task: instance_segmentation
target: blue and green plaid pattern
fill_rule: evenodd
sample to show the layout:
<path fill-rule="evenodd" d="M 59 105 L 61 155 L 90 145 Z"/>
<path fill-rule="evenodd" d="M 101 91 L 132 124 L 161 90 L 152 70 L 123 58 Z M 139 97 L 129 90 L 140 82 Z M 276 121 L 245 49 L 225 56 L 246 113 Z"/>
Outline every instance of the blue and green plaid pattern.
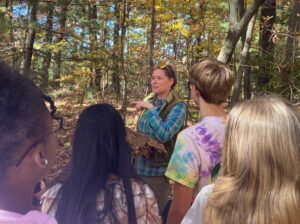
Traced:
<path fill-rule="evenodd" d="M 170 111 L 167 115 L 164 121 L 160 118 L 159 114 L 163 106 L 166 102 L 166 100 L 159 100 L 155 98 L 149 101 L 155 107 L 146 111 L 139 120 L 137 127 L 138 132 L 147 136 L 149 136 L 163 143 L 169 141 L 180 129 L 183 125 L 187 114 L 187 110 L 186 105 L 182 102 L 177 103 Z M 163 176 L 168 166 L 151 166 L 149 162 L 146 158 L 142 157 L 138 157 L 135 161 L 135 166 L 138 174 L 146 176 Z"/>

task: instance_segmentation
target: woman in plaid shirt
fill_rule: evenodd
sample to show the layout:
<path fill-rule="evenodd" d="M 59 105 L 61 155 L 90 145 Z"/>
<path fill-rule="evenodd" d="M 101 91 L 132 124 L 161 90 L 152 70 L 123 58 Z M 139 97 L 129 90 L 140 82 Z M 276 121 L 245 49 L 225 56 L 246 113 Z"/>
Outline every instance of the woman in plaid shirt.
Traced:
<path fill-rule="evenodd" d="M 142 101 L 136 101 L 135 104 L 136 109 L 142 111 L 137 124 L 137 131 L 140 133 L 155 139 L 164 144 L 170 157 L 176 140 L 177 134 L 183 127 L 187 113 L 187 108 L 183 101 L 180 100 L 174 95 L 173 90 L 177 82 L 176 74 L 171 65 L 166 65 L 164 66 L 159 66 L 153 71 L 151 83 L 152 93 Z M 169 158 L 163 158 L 164 154 L 158 154 L 157 150 L 153 152 L 149 159 L 141 156 L 135 159 L 135 165 L 137 172 L 144 181 L 149 184 L 157 198 L 160 211 L 168 199 L 169 193 L 169 185 L 168 181 L 164 175 L 167 167 Z"/>

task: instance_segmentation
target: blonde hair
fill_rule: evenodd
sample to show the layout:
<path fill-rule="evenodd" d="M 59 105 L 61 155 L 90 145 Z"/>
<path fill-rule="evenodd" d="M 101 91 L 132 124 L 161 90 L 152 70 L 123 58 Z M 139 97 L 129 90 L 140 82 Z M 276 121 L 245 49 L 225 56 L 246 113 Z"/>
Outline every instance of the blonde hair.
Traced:
<path fill-rule="evenodd" d="M 206 59 L 201 61 L 194 65 L 190 71 L 190 79 L 200 93 L 202 98 L 208 103 L 219 104 L 225 102 L 230 93 L 233 82 L 233 74 L 229 67 L 225 64 L 216 60 L 210 59 Z"/>
<path fill-rule="evenodd" d="M 300 217 L 300 154 L 299 150 L 300 144 L 300 117 L 299 112 L 289 103 L 280 98 L 273 96 L 261 96 L 249 101 L 247 101 L 233 108 L 229 115 L 228 123 L 226 129 L 226 134 L 223 154 L 221 162 L 221 175 L 217 180 L 213 191 L 209 198 L 205 211 L 204 218 L 205 223 L 210 223 L 215 224 L 224 223 L 237 224 L 235 223 L 276 224 L 294 224 L 299 223 Z"/>

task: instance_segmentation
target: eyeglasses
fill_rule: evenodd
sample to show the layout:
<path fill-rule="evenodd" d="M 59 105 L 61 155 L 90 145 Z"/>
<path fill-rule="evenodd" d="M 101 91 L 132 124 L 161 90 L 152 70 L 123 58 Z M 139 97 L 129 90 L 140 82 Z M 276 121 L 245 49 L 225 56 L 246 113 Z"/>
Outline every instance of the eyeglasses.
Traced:
<path fill-rule="evenodd" d="M 64 129 L 60 126 L 59 125 L 58 129 L 57 129 L 53 131 L 48 134 L 45 135 L 38 140 L 28 147 L 28 148 L 22 155 L 18 161 L 15 166 L 18 167 L 24 159 L 29 152 L 35 147 L 40 144 L 48 137 L 59 132 L 60 131 Z"/>

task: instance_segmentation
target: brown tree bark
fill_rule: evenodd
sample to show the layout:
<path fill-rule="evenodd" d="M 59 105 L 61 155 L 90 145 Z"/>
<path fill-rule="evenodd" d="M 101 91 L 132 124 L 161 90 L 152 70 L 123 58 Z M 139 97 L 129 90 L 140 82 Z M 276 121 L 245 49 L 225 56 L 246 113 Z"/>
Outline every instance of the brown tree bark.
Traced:
<path fill-rule="evenodd" d="M 10 26 L 9 27 L 9 32 L 7 40 L 4 42 L 7 42 L 12 55 L 12 64 L 14 68 L 18 68 L 19 66 L 17 62 L 18 60 L 17 52 L 15 44 L 14 32 L 13 23 L 13 11 L 12 13 L 13 0 L 6 0 L 5 5 L 7 13 Z M 4 19 L 4 18 L 0 18 L 1 19 L 5 20 Z"/>
<path fill-rule="evenodd" d="M 49 2 L 47 6 L 48 9 L 48 13 L 45 26 L 46 32 L 45 39 L 44 37 L 44 42 L 47 44 L 52 44 L 53 32 L 52 28 L 53 26 L 53 22 L 54 4 L 51 2 Z M 49 70 L 51 62 L 51 58 L 52 58 L 51 54 L 51 50 L 45 48 L 45 56 L 43 60 L 43 66 L 41 75 L 42 79 L 41 85 L 40 87 L 44 90 L 46 89 L 48 85 L 49 75 Z"/>
<path fill-rule="evenodd" d="M 293 62 L 295 58 L 295 54 L 298 44 L 298 42 L 296 38 L 296 32 L 300 32 L 300 1 L 298 0 L 292 0 L 292 4 L 290 9 L 290 13 L 288 25 L 288 34 L 286 42 L 286 47 L 285 56 L 282 67 L 282 73 L 283 77 L 286 76 L 290 76 L 292 69 Z"/>
<path fill-rule="evenodd" d="M 257 91 L 261 91 L 266 84 L 270 81 L 272 77 L 272 73 L 270 70 L 270 64 L 273 60 L 273 55 L 272 51 L 274 47 L 273 36 L 273 26 L 275 21 L 276 15 L 276 0 L 266 0 L 264 4 L 263 4 L 261 8 L 260 31 L 260 49 L 261 53 L 262 61 L 263 62 L 260 67 L 260 73 L 257 79 L 257 81 L 256 85 Z"/>
<path fill-rule="evenodd" d="M 153 57 L 154 55 L 155 39 L 156 22 L 155 18 L 156 12 L 155 8 L 156 2 L 155 0 L 152 0 L 151 11 L 151 22 L 150 33 L 149 40 L 150 44 L 149 53 L 149 75 L 147 79 L 148 83 L 147 93 L 146 94 L 150 91 L 150 78 L 152 74 L 154 66 L 154 62 Z"/>
<path fill-rule="evenodd" d="M 97 52 L 99 49 L 98 45 L 97 28 L 95 23 L 97 19 L 97 6 L 98 5 L 94 4 L 93 5 L 89 4 L 88 7 L 88 13 L 90 22 L 91 22 L 89 26 L 89 33 L 90 53 L 91 57 L 90 68 L 91 72 L 94 72 L 94 79 L 92 84 L 93 84 L 97 91 L 100 91 L 101 75 L 101 69 L 97 59 L 98 59 Z"/>
<path fill-rule="evenodd" d="M 125 68 L 125 50 L 124 48 L 125 44 L 125 40 L 127 28 L 127 24 L 128 25 L 126 21 L 128 17 L 129 13 L 129 3 L 126 1 L 128 0 L 123 0 L 122 20 L 121 23 L 121 63 L 121 72 L 124 80 L 124 84 L 123 99 L 121 110 L 120 110 L 123 117 L 124 121 L 126 120 L 127 98 L 128 92 L 128 82 L 126 73 Z"/>
<path fill-rule="evenodd" d="M 37 20 L 36 15 L 37 13 L 38 1 L 32 0 L 30 2 L 30 8 L 31 6 L 30 13 L 30 23 L 28 31 L 28 37 L 25 48 L 24 60 L 23 67 L 23 73 L 26 77 L 30 77 L 30 71 L 32 59 L 33 52 L 33 48 L 35 37 L 35 25 Z"/>
<path fill-rule="evenodd" d="M 297 48 L 298 48 L 298 42 L 296 36 L 297 32 L 298 34 L 300 30 L 300 1 L 298 0 L 292 0 L 288 25 L 288 33 L 286 42 L 285 55 L 284 59 L 280 68 L 281 77 L 284 82 L 286 82 L 289 87 L 290 91 L 289 91 L 288 95 L 291 100 L 293 100 L 294 95 L 294 91 L 298 91 L 294 84 L 293 75 L 293 70 Z"/>
<path fill-rule="evenodd" d="M 59 43 L 63 40 L 64 40 L 66 32 L 66 25 L 68 9 L 70 2 L 69 0 L 65 0 L 63 1 L 59 1 L 60 5 L 59 24 L 59 28 L 57 38 L 57 43 Z M 61 69 L 62 59 L 61 61 L 62 55 L 62 51 L 60 48 L 54 55 L 55 60 L 54 69 L 54 75 L 53 80 L 54 78 L 53 87 L 57 90 L 60 86 Z"/>
<path fill-rule="evenodd" d="M 120 92 L 121 94 L 120 87 L 120 76 L 119 78 L 120 68 L 119 64 L 120 58 L 120 37 L 119 33 L 120 29 L 120 15 L 119 6 L 121 1 L 119 0 L 114 0 L 114 12 L 115 18 L 114 25 L 113 48 L 113 67 L 112 82 L 112 86 L 113 90 L 116 94 L 118 99 L 120 98 Z"/>

